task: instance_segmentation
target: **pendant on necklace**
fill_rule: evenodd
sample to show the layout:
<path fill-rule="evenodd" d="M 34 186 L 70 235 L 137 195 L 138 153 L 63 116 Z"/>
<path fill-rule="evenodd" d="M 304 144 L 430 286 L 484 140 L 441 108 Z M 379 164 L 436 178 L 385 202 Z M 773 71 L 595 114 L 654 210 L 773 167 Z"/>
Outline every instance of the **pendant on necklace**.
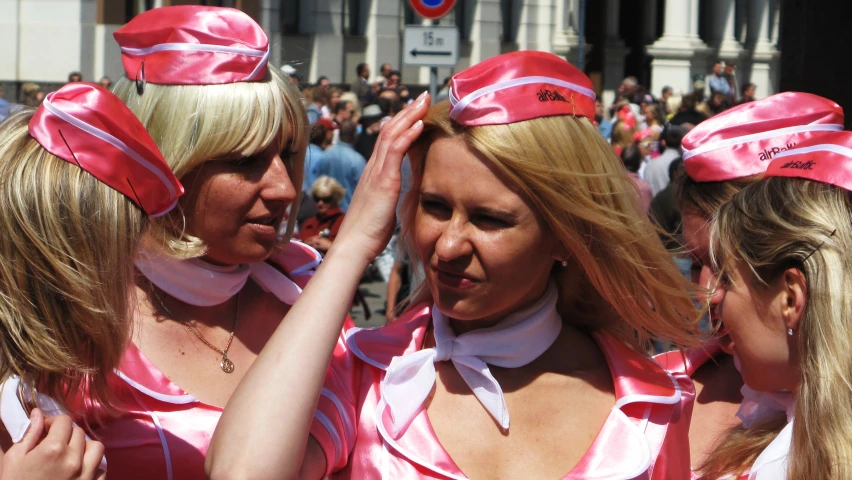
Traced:
<path fill-rule="evenodd" d="M 222 360 L 220 364 L 221 369 L 226 373 L 232 373 L 234 370 L 234 363 L 225 355 L 223 355 Z"/>

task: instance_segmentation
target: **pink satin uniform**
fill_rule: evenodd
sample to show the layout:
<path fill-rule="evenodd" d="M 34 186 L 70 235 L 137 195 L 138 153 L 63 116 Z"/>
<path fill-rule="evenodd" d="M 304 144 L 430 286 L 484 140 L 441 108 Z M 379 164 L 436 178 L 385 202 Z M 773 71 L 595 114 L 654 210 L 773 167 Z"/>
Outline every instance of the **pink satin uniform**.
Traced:
<path fill-rule="evenodd" d="M 111 384 L 121 406 L 127 412 L 118 418 L 110 421 L 95 431 L 106 448 L 110 479 L 133 480 L 169 480 L 173 479 L 202 480 L 207 478 L 204 471 L 204 461 L 213 434 L 222 412 L 222 408 L 204 403 L 184 391 L 149 361 L 135 345 L 129 344 L 118 370 Z M 296 242 L 292 242 L 271 259 L 299 286 L 304 287 L 320 260 L 314 250 Z M 351 326 L 351 320 L 347 319 L 346 327 Z"/>
<path fill-rule="evenodd" d="M 351 329 L 341 337 L 328 373 L 310 433 L 322 445 L 327 461 L 326 474 L 339 479 L 467 479 L 440 443 L 423 408 L 408 427 L 396 437 L 392 436 L 390 416 L 382 397 L 381 381 L 392 358 L 422 348 L 431 317 L 431 307 L 424 304 L 414 308 L 396 322 L 374 330 Z M 590 448 L 578 464 L 562 479 L 686 479 L 690 476 L 688 443 L 689 413 L 684 409 L 691 406 L 694 395 L 693 383 L 684 375 L 668 373 L 655 362 L 635 352 L 606 333 L 595 333 L 594 338 L 607 359 L 615 386 L 616 404 Z"/>

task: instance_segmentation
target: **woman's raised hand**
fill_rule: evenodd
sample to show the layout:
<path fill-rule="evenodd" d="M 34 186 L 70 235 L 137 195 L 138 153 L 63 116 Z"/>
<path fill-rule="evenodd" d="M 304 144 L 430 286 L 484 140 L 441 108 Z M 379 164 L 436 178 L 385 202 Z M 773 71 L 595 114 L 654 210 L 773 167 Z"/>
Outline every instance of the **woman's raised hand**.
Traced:
<path fill-rule="evenodd" d="M 402 182 L 400 170 L 403 158 L 408 150 L 423 130 L 423 120 L 430 103 L 429 93 L 424 92 L 407 108 L 395 116 L 382 127 L 375 149 L 362 175 L 349 206 L 343 223 L 332 247 L 346 251 L 346 256 L 352 259 L 352 255 L 360 255 L 359 259 L 368 263 L 381 253 L 390 239 L 395 226 L 395 212 L 400 193 Z"/>
<path fill-rule="evenodd" d="M 16 480 L 20 479 L 35 480 L 41 479 L 48 480 L 71 479 L 87 480 L 92 479 L 103 480 L 106 474 L 99 467 L 104 451 L 104 446 L 99 442 L 86 439 L 85 432 L 74 424 L 68 415 L 62 415 L 45 418 L 40 410 L 34 409 L 30 416 L 31 423 L 21 442 L 14 445 L 3 455 L 1 480 Z"/>

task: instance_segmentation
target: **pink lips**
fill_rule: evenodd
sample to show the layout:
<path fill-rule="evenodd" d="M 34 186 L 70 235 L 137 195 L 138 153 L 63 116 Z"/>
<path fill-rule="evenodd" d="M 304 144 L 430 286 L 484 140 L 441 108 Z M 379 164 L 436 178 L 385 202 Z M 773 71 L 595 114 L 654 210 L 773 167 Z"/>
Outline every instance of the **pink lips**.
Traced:
<path fill-rule="evenodd" d="M 436 267 L 432 267 L 436 274 L 437 279 L 440 283 L 453 288 L 460 289 L 473 287 L 477 282 L 477 280 L 471 277 L 465 275 L 447 271 Z"/>

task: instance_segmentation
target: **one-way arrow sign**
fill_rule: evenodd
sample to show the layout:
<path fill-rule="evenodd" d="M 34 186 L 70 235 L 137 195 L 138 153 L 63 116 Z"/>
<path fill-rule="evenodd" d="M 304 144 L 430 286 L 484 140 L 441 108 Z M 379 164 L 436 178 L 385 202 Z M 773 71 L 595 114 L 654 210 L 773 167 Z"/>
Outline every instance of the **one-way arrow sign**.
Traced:
<path fill-rule="evenodd" d="M 425 55 L 451 56 L 454 52 L 446 51 L 420 51 L 416 49 L 412 49 L 410 53 L 412 56 Z"/>
<path fill-rule="evenodd" d="M 459 34 L 456 26 L 432 26 L 410 25 L 405 27 L 404 38 L 404 56 L 403 63 L 407 65 L 430 66 L 455 66 L 458 60 L 459 42 Z"/>

